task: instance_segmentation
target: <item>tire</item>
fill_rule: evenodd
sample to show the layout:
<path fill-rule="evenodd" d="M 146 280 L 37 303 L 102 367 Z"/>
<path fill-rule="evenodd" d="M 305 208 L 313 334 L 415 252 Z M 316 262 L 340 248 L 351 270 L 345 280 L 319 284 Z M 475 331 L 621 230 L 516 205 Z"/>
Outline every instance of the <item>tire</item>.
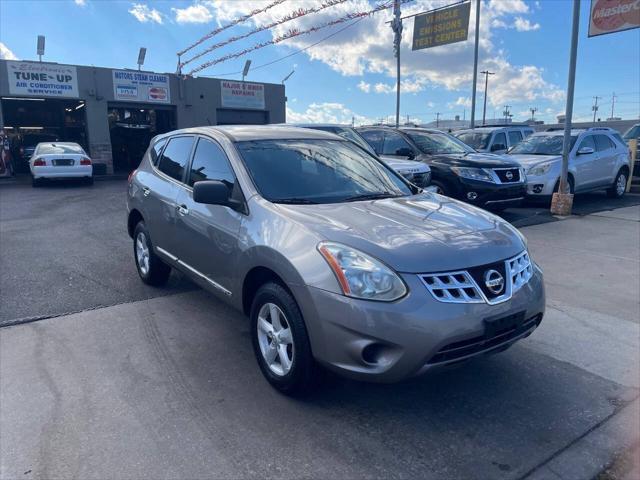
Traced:
<path fill-rule="evenodd" d="M 611 198 L 622 198 L 626 192 L 626 188 L 628 177 L 626 170 L 621 169 L 618 173 L 611 187 L 607 191 L 607 195 Z"/>
<path fill-rule="evenodd" d="M 287 290 L 277 283 L 269 282 L 259 288 L 253 300 L 250 315 L 250 328 L 253 347 L 257 362 L 264 376 L 273 387 L 284 394 L 292 396 L 303 395 L 310 392 L 317 384 L 318 367 L 313 357 L 306 327 L 300 310 L 295 300 Z M 278 320 L 272 320 L 275 309 Z M 270 364 L 267 359 L 270 355 L 274 358 Z"/>
<path fill-rule="evenodd" d="M 451 193 L 449 187 L 443 182 L 439 180 L 432 180 L 430 184 L 434 186 L 437 188 L 436 193 L 441 194 L 439 195 L 451 196 L 450 193 Z"/>
<path fill-rule="evenodd" d="M 160 286 L 166 284 L 169 278 L 171 271 L 171 267 L 164 263 L 154 252 L 148 231 L 144 222 L 140 221 L 135 228 L 133 238 L 133 243 L 134 257 L 138 273 L 143 282 L 152 286 Z"/>
<path fill-rule="evenodd" d="M 568 179 L 570 194 L 574 194 L 575 191 L 574 182 L 573 178 L 570 176 L 569 175 Z M 558 180 L 554 188 L 554 193 L 560 192 L 559 191 L 560 180 Z"/>

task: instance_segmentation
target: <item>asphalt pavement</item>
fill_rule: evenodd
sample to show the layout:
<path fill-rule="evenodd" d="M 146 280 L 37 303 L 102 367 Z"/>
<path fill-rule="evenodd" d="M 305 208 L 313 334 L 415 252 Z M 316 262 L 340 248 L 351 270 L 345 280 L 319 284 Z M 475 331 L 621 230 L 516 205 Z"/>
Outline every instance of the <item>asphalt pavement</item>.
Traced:
<path fill-rule="evenodd" d="M 0 328 L 0 478 L 125 478 L 554 478 L 591 478 L 639 440 L 640 338 L 640 207 L 634 206 L 524 227 L 532 256 L 545 270 L 548 304 L 544 322 L 534 334 L 502 354 L 481 358 L 397 385 L 370 385 L 329 376 L 315 395 L 299 401 L 279 395 L 262 379 L 251 349 L 246 319 L 177 275 L 165 289 L 146 288 L 137 278 L 124 219 L 124 182 L 97 182 L 94 187 L 62 186 L 34 190 L 21 184 L 0 185 L 0 321 L 6 325 L 36 318 L 44 319 Z"/>

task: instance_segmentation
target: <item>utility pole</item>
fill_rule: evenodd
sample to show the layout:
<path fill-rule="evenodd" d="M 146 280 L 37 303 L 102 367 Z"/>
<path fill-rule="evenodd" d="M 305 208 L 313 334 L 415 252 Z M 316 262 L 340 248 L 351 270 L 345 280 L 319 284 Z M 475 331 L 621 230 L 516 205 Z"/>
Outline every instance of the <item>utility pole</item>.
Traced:
<path fill-rule="evenodd" d="M 470 126 L 471 129 L 475 128 L 475 116 L 476 94 L 478 66 L 478 56 L 479 40 L 480 18 L 480 8 L 481 4 L 480 0 L 476 0 L 476 16 L 475 37 L 474 60 L 473 74 L 472 97 L 471 113 Z"/>
<path fill-rule="evenodd" d="M 531 121 L 534 122 L 535 122 L 535 114 L 538 110 L 538 108 L 534 107 L 530 107 L 529 109 L 531 113 Z"/>
<path fill-rule="evenodd" d="M 510 113 L 509 108 L 512 106 L 508 105 L 505 105 L 504 107 L 503 116 L 504 114 L 505 124 L 509 123 L 508 122 L 508 120 L 510 116 Z"/>
<path fill-rule="evenodd" d="M 352 128 L 355 127 L 355 116 L 352 116 Z"/>
<path fill-rule="evenodd" d="M 596 118 L 597 112 L 599 108 L 598 104 L 598 100 L 602 98 L 603 97 L 595 96 L 593 97 L 595 101 L 593 107 L 592 105 L 593 116 L 593 120 L 594 124 L 596 122 Z"/>
<path fill-rule="evenodd" d="M 612 97 L 611 118 L 612 120 L 614 117 L 614 111 L 615 101 L 617 97 L 615 93 L 616 92 L 613 92 Z"/>
<path fill-rule="evenodd" d="M 408 125 L 410 122 L 410 116 L 411 115 L 407 114 L 406 124 Z"/>
<path fill-rule="evenodd" d="M 440 127 L 439 126 L 439 118 L 441 114 L 442 113 L 438 112 L 436 114 L 436 128 Z"/>
<path fill-rule="evenodd" d="M 485 125 L 486 123 L 486 109 L 487 99 L 488 79 L 489 75 L 492 75 L 496 72 L 491 72 L 487 70 L 488 71 L 483 71 L 479 73 L 486 75 L 485 76 L 485 81 L 484 96 L 483 117 L 483 123 L 481 124 Z"/>
<path fill-rule="evenodd" d="M 396 115 L 395 122 L 396 128 L 399 127 L 400 117 L 400 90 L 401 86 L 400 75 L 401 75 L 400 68 L 400 57 L 401 37 L 403 28 L 402 24 L 400 4 L 400 0 L 394 0 L 394 18 L 391 24 L 392 29 L 394 33 L 394 55 L 396 58 L 397 68 L 396 91 Z"/>

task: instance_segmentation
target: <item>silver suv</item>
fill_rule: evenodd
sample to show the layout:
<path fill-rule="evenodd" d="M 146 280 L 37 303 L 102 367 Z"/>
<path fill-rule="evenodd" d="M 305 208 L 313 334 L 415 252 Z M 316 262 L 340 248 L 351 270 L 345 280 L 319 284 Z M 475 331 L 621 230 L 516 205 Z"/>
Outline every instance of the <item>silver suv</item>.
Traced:
<path fill-rule="evenodd" d="M 268 381 L 282 392 L 292 394 L 308 390 L 320 365 L 357 379 L 393 382 L 481 354 L 501 351 L 528 335 L 540 324 L 546 306 L 542 273 L 529 256 L 525 239 L 515 228 L 488 212 L 434 193 L 422 193 L 386 165 L 347 140 L 331 133 L 290 127 L 240 126 L 192 128 L 155 137 L 128 186 L 128 224 L 138 273 L 143 281 L 154 286 L 166 282 L 173 267 L 250 317 L 250 335 L 259 367 Z"/>
<path fill-rule="evenodd" d="M 572 130 L 569 163 L 569 174 L 568 181 L 572 194 L 605 189 L 610 197 L 623 197 L 630 171 L 630 151 L 617 131 L 604 127 L 597 127 L 583 130 Z M 561 169 L 563 138 L 564 133 L 561 129 L 547 132 L 541 132 L 530 136 L 511 150 L 508 155 L 526 169 L 527 180 L 527 197 L 549 198 L 558 188 Z"/>

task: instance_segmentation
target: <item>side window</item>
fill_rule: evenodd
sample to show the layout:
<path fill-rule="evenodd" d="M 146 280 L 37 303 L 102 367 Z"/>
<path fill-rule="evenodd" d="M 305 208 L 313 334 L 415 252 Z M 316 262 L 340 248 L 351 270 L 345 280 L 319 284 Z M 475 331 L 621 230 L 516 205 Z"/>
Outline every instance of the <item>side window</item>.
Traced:
<path fill-rule="evenodd" d="M 522 134 L 518 131 L 511 131 L 508 133 L 510 146 L 514 146 L 522 140 Z"/>
<path fill-rule="evenodd" d="M 506 136 L 504 132 L 500 132 L 495 135 L 493 141 L 491 149 L 494 150 L 503 150 L 507 148 L 507 145 Z M 502 148 L 498 148 L 498 146 L 502 146 Z"/>
<path fill-rule="evenodd" d="M 595 141 L 597 149 L 597 151 L 604 151 L 613 148 L 614 146 L 611 140 L 605 135 L 595 135 Z"/>
<path fill-rule="evenodd" d="M 164 138 L 155 143 L 155 145 L 151 148 L 150 153 L 151 161 L 153 165 L 157 165 L 162 149 L 166 143 L 166 138 Z"/>
<path fill-rule="evenodd" d="M 612 136 L 622 145 L 626 146 L 626 142 L 623 139 L 619 133 L 613 133 Z"/>
<path fill-rule="evenodd" d="M 397 151 L 404 148 L 407 148 L 413 151 L 413 150 L 406 140 L 397 132 L 387 131 L 386 133 L 385 131 L 383 153 L 385 155 L 397 155 Z"/>
<path fill-rule="evenodd" d="M 591 135 L 587 135 L 581 142 L 578 148 L 578 150 L 579 150 L 586 147 L 592 148 L 595 152 L 596 150 L 596 145 L 594 141 L 594 137 Z"/>
<path fill-rule="evenodd" d="M 523 131 L 524 138 L 528 137 L 528 136 L 533 134 L 535 132 L 532 130 L 528 130 L 528 129 Z"/>
<path fill-rule="evenodd" d="M 182 181 L 185 169 L 188 162 L 194 139 L 192 136 L 181 136 L 170 139 L 159 161 L 158 166 L 159 170 L 178 181 Z"/>
<path fill-rule="evenodd" d="M 235 177 L 228 160 L 222 148 L 217 144 L 204 138 L 200 138 L 197 144 L 190 170 L 188 185 L 193 186 L 197 181 L 212 180 L 216 180 L 224 182 L 231 190 L 235 183 Z"/>
<path fill-rule="evenodd" d="M 379 154 L 382 152 L 382 148 L 384 135 L 383 131 L 377 130 L 360 130 L 358 131 L 361 135 L 374 150 L 375 152 Z"/>

